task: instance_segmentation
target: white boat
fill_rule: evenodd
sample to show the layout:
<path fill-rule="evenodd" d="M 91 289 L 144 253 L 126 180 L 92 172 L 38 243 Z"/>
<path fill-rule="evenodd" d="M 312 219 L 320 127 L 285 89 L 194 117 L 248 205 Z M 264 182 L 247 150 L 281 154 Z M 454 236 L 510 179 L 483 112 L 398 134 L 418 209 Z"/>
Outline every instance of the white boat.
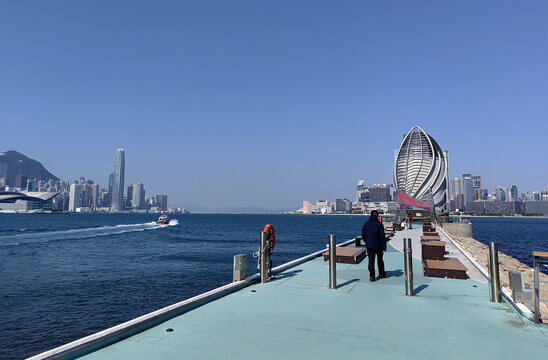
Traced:
<path fill-rule="evenodd" d="M 167 215 L 166 214 L 162 214 L 159 218 L 157 222 L 157 224 L 169 224 L 169 219 Z"/>

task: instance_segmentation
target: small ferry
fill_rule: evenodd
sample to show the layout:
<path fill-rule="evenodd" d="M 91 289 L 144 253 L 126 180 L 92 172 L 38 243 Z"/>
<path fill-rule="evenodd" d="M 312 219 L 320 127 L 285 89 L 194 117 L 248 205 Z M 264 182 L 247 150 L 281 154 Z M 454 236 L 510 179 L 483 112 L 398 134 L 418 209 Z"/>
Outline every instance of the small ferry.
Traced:
<path fill-rule="evenodd" d="M 169 224 L 169 219 L 167 215 L 166 214 L 162 214 L 159 218 L 157 222 L 157 224 L 161 224 L 166 225 L 164 224 Z"/>

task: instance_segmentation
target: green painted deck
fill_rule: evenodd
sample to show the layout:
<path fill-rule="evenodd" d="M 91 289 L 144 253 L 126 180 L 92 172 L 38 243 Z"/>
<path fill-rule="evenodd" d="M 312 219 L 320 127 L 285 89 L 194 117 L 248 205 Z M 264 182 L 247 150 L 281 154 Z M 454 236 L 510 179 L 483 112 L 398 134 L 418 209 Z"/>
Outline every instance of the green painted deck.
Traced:
<path fill-rule="evenodd" d="M 488 359 L 545 358 L 548 353 L 548 330 L 546 325 L 537 326 L 522 318 L 505 303 L 490 303 L 487 284 L 472 280 L 423 278 L 421 263 L 414 259 L 414 285 L 416 296 L 404 296 L 403 254 L 390 246 L 384 257 L 388 277 L 372 283 L 368 281 L 367 259 L 358 265 L 338 264 L 337 274 L 339 289 L 328 290 L 328 264 L 320 257 L 278 274 L 277 278 L 265 284 L 255 284 L 202 306 L 145 331 L 83 357 L 83 359 L 210 359 L 214 358 L 235 359 L 450 359 Z"/>

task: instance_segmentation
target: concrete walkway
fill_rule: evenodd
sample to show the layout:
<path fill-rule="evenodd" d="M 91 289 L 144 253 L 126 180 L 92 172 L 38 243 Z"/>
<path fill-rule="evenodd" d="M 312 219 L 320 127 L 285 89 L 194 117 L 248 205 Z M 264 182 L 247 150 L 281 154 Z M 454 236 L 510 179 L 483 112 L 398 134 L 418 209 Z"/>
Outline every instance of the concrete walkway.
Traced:
<path fill-rule="evenodd" d="M 337 266 L 337 290 L 328 289 L 328 265 L 320 257 L 280 273 L 276 279 L 265 284 L 256 284 L 212 302 L 88 355 L 84 359 L 284 359 L 489 359 L 544 358 L 548 349 L 548 327 L 525 322 L 506 304 L 488 302 L 488 285 L 470 279 L 466 280 L 428 278 L 422 277 L 422 264 L 418 259 L 413 262 L 416 297 L 404 296 L 403 254 L 390 246 L 384 256 L 388 277 L 372 283 L 368 281 L 367 260 L 357 265 L 341 264 Z M 390 243 L 400 243 L 403 235 L 418 239 L 418 230 L 401 231 Z"/>
<path fill-rule="evenodd" d="M 397 250 L 403 252 L 404 238 L 411 238 L 412 240 L 413 259 L 422 260 L 422 247 L 420 242 L 420 238 L 422 235 L 422 224 L 414 224 L 413 229 L 406 229 L 401 231 L 397 231 L 390 241 L 389 243 Z M 473 265 L 468 259 L 453 243 L 443 232 L 439 231 L 438 230 L 441 240 L 446 242 L 446 257 L 451 258 L 458 258 L 464 266 L 468 268 L 467 275 L 472 279 L 483 283 L 487 283 L 486 279 Z"/>

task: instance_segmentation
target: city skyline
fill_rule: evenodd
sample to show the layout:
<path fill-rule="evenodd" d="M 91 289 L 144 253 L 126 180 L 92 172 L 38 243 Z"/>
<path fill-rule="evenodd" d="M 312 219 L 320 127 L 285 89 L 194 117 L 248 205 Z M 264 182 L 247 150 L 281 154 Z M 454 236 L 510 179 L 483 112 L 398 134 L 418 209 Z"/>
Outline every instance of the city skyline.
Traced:
<path fill-rule="evenodd" d="M 96 1 L 73 3 L 50 1 L 0 4 L 0 44 L 5 51 L 2 69 L 0 129 L 4 134 L 21 134 L 2 139 L 3 149 L 13 148 L 43 162 L 50 171 L 64 180 L 85 175 L 104 186 L 112 169 L 112 152 L 121 147 L 127 151 L 125 182 L 144 183 L 149 194 L 169 193 L 171 205 L 194 204 L 209 208 L 233 206 L 257 206 L 274 210 L 298 207 L 302 199 L 353 198 L 355 182 L 363 178 L 370 184 L 392 182 L 394 154 L 410 126 L 420 125 L 450 152 L 451 179 L 466 173 L 481 174 L 487 189 L 516 184 L 522 193 L 548 188 L 545 143 L 548 131 L 545 119 L 548 114 L 548 70 L 545 65 L 548 49 L 543 44 L 548 33 L 543 16 L 548 7 L 543 1 L 518 4 L 487 1 L 478 3 L 429 2 L 368 3 L 353 1 L 343 4 L 318 1 L 292 3 L 237 1 L 228 3 L 214 1 L 192 5 L 173 2 L 156 4 Z"/>

